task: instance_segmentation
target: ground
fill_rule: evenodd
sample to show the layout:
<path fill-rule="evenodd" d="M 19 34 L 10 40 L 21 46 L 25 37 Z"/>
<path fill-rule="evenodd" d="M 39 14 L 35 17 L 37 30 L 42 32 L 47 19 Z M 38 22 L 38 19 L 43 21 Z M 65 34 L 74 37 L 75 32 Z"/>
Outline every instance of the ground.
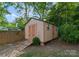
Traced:
<path fill-rule="evenodd" d="M 23 50 L 24 53 L 19 56 L 24 57 L 52 57 L 50 56 L 56 57 L 57 55 L 57 57 L 61 56 L 62 57 L 66 57 L 67 56 L 68 57 L 73 56 L 74 57 L 79 56 L 79 44 L 76 45 L 68 44 L 59 40 L 53 40 L 45 44 L 45 46 L 34 46 L 32 45 L 28 47 Z"/>
<path fill-rule="evenodd" d="M 19 41 L 14 43 L 4 44 L 5 45 L 0 45 L 0 57 L 14 57 L 22 53 L 21 51 L 25 48 L 29 46 L 29 45 L 32 43 L 26 40 L 22 40 L 24 41 Z"/>
<path fill-rule="evenodd" d="M 0 57 L 16 57 L 14 56 L 20 57 L 18 56 L 25 57 L 60 57 L 58 56 L 62 57 L 66 57 L 64 56 L 70 57 L 71 56 L 75 57 L 78 56 L 79 58 L 79 44 L 76 45 L 68 44 L 57 39 L 55 40 L 53 40 L 45 44 L 45 46 L 35 46 L 31 45 L 27 47 L 28 44 L 27 41 L 23 41 L 15 43 L 8 44 L 4 45 L 0 45 Z"/>

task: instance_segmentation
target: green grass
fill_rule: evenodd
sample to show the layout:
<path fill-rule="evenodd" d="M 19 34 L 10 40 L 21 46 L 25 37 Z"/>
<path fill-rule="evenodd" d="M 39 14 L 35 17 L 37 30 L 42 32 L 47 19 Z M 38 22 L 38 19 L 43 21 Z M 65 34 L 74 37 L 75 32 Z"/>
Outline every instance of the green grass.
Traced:
<path fill-rule="evenodd" d="M 70 52 L 72 51 L 68 52 L 64 50 L 52 51 L 40 51 L 36 50 L 34 51 L 28 51 L 20 55 L 20 57 L 74 57 L 72 56 L 76 57 L 74 56 L 79 56 L 79 52 L 78 54 L 75 52 Z"/>

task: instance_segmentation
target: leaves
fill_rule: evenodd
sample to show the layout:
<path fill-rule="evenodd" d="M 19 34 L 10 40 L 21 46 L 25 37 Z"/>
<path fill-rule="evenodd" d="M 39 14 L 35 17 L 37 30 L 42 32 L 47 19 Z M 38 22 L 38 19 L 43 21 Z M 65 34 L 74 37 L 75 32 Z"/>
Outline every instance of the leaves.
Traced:
<path fill-rule="evenodd" d="M 65 3 L 60 2 L 58 3 L 57 3 L 52 7 L 51 11 L 48 16 L 50 17 L 48 17 L 48 21 L 49 21 L 53 23 L 54 21 L 54 25 L 55 23 L 58 28 L 61 39 L 62 40 L 66 41 L 64 42 L 75 43 L 79 43 L 79 11 L 78 13 L 79 8 L 77 7 L 79 7 L 79 3 L 74 3 L 68 2 L 70 3 L 64 2 Z"/>

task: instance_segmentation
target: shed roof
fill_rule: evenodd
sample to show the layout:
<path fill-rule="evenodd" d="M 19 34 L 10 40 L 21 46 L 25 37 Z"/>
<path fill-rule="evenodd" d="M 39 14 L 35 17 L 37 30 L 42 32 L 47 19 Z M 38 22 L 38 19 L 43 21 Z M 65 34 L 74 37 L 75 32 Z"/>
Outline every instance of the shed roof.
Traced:
<path fill-rule="evenodd" d="M 49 22 L 38 19 L 34 18 L 30 18 L 25 24 L 25 25 L 31 21 L 32 19 L 36 20 L 47 23 L 53 25 L 55 24 L 49 23 Z"/>

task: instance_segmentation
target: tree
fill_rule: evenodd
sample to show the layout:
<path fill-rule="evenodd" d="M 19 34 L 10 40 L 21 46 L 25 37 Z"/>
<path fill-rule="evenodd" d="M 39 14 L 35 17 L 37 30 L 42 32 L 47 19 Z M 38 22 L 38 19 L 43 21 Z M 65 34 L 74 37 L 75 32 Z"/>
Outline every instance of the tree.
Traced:
<path fill-rule="evenodd" d="M 23 26 L 24 25 L 24 23 L 21 23 L 26 20 L 26 21 L 30 19 L 32 17 L 34 18 L 35 16 L 42 20 L 47 17 L 48 12 L 49 11 L 52 5 L 52 3 L 43 2 L 42 4 L 41 2 L 30 2 L 28 3 L 28 2 L 21 2 L 20 4 L 18 1 L 17 3 L 7 3 L 8 6 L 14 6 L 16 8 L 17 13 L 18 13 L 22 15 L 20 17 L 16 19 L 16 23 L 18 23 L 19 27 L 22 28 L 22 26 L 25 27 Z M 32 15 L 32 16 L 28 14 L 30 13 L 30 10 Z M 21 26 L 19 24 L 21 24 Z M 51 5 L 51 6 L 50 5 Z M 49 6 L 50 6 L 50 7 Z"/>
<path fill-rule="evenodd" d="M 34 4 L 33 2 L 34 12 L 38 14 L 40 19 L 42 20 L 46 18 L 47 18 L 48 14 L 48 13 L 50 10 L 53 4 L 54 3 L 46 2 L 35 2 Z"/>
<path fill-rule="evenodd" d="M 28 2 L 30 3 L 26 2 L 21 2 L 23 3 L 11 3 L 11 5 L 15 5 L 18 13 L 23 14 L 24 18 L 27 19 L 31 18 L 29 15 L 30 11 L 32 11 L 31 13 L 34 15 L 31 17 L 37 16 L 38 18 L 38 15 L 40 19 L 46 18 L 46 17 L 48 13 L 48 12 L 52 6 L 54 4 L 50 2 Z M 9 2 L 9 4 L 10 4 L 10 3 Z M 32 9 L 33 9 L 34 10 L 32 10 Z"/>
<path fill-rule="evenodd" d="M 1 3 L 0 4 L 0 26 L 4 26 L 8 23 L 7 22 L 5 18 L 5 14 L 9 13 L 8 12 L 6 8 L 5 7 L 6 4 L 3 2 Z"/>
<path fill-rule="evenodd" d="M 58 27 L 58 31 L 62 41 L 63 39 L 65 42 L 74 43 L 79 43 L 79 37 L 78 39 L 79 35 L 79 19 L 78 15 L 79 17 L 78 8 L 79 3 L 73 3 L 69 2 L 71 3 L 63 2 L 65 3 L 60 2 L 62 3 L 57 3 L 53 6 L 51 11 L 48 16 L 48 21 L 53 22 L 51 23 L 55 22 L 53 23 Z"/>
<path fill-rule="evenodd" d="M 63 2 L 65 3 L 60 2 L 62 3 L 57 3 L 53 6 L 51 11 L 48 16 L 48 19 L 52 21 L 54 21 L 57 26 L 61 26 L 59 25 L 66 23 L 71 23 L 72 19 L 72 16 L 76 13 L 74 11 L 75 7 L 75 3 L 71 3 Z M 69 16 L 71 17 L 68 17 Z M 51 19 L 51 17 L 52 17 L 52 18 Z M 53 19 L 54 20 L 52 20 L 52 19 Z M 58 22 L 57 23 L 57 21 L 58 21 Z M 70 21 L 71 22 L 69 22 L 69 21 Z"/>
<path fill-rule="evenodd" d="M 24 20 L 22 19 L 24 18 L 17 18 L 16 23 L 17 23 L 17 27 L 20 29 L 24 29 L 26 21 Z"/>

